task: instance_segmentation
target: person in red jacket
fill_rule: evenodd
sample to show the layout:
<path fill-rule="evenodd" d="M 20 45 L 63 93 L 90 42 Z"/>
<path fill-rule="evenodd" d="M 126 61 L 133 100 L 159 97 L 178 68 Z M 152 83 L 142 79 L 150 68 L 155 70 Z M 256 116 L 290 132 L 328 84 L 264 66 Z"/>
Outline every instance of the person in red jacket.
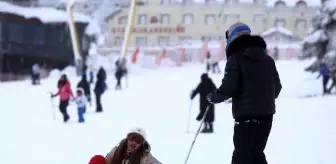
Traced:
<path fill-rule="evenodd" d="M 62 112 L 64 122 L 67 122 L 70 118 L 67 112 L 67 107 L 69 103 L 70 98 L 72 99 L 74 98 L 70 83 L 68 80 L 66 74 L 62 75 L 60 80 L 58 82 L 58 91 L 56 94 L 52 94 L 52 98 L 53 97 L 59 96 L 60 98 L 60 102 L 59 107 L 61 114 Z"/>

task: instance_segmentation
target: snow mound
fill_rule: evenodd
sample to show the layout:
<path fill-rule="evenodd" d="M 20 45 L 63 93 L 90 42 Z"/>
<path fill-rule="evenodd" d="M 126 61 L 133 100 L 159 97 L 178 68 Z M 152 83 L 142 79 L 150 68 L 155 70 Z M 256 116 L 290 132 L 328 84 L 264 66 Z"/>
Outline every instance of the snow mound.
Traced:
<path fill-rule="evenodd" d="M 0 13 L 8 13 L 22 16 L 26 18 L 26 19 L 37 18 L 41 21 L 41 22 L 46 23 L 67 22 L 68 18 L 68 14 L 64 11 L 49 7 L 25 7 L 13 5 L 7 2 L 0 2 Z M 90 18 L 89 17 L 82 14 L 76 13 L 74 13 L 74 20 L 77 22 L 81 22 L 86 23 L 90 22 Z"/>
<path fill-rule="evenodd" d="M 58 79 L 61 75 L 62 74 L 60 70 L 58 69 L 54 69 L 50 71 L 49 76 L 48 78 L 51 79 Z"/>
<path fill-rule="evenodd" d="M 69 77 L 76 77 L 77 76 L 76 72 L 76 68 L 73 66 L 68 66 L 62 70 L 62 74 L 65 74 Z"/>

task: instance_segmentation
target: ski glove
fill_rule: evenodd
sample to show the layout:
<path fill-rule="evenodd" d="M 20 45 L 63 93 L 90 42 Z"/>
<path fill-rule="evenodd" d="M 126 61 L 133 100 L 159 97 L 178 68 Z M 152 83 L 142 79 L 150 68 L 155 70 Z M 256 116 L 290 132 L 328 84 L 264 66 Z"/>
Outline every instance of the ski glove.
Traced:
<path fill-rule="evenodd" d="M 215 104 L 215 103 L 211 101 L 211 95 L 213 93 L 208 94 L 206 98 L 209 103 L 211 104 Z"/>

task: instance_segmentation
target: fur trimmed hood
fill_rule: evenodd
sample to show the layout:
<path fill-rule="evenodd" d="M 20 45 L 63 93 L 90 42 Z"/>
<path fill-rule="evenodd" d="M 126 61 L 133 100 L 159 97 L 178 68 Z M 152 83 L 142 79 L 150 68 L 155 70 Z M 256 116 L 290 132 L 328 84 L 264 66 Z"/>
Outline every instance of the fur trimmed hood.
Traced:
<path fill-rule="evenodd" d="M 247 57 L 251 59 L 258 60 L 259 60 L 264 57 L 265 53 L 267 56 L 267 47 L 266 43 L 262 37 L 255 35 L 244 35 L 240 36 L 234 40 L 227 46 L 226 50 L 227 58 L 232 55 L 235 54 L 240 53 Z"/>

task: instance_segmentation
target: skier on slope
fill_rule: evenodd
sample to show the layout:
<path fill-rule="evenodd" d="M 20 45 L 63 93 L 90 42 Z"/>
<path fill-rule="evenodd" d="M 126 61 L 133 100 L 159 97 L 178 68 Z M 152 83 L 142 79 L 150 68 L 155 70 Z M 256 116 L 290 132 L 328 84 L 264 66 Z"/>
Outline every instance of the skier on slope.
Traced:
<path fill-rule="evenodd" d="M 200 112 L 197 117 L 196 120 L 201 121 L 205 113 L 207 106 L 210 105 L 211 106 L 206 116 L 204 122 L 205 122 L 204 129 L 200 132 L 205 133 L 213 133 L 213 123 L 215 118 L 214 105 L 212 105 L 210 103 L 206 100 L 206 96 L 213 91 L 216 90 L 216 86 L 213 82 L 208 76 L 209 75 L 205 73 L 201 75 L 201 81 L 198 85 L 194 91 L 193 89 L 191 96 L 191 100 L 198 94 L 200 94 Z"/>
<path fill-rule="evenodd" d="M 130 131 L 125 139 L 122 139 L 118 146 L 114 147 L 106 156 L 105 158 L 107 164 L 163 164 L 157 160 L 150 152 L 150 146 L 148 142 L 146 140 L 146 132 L 141 128 L 135 128 Z"/>
<path fill-rule="evenodd" d="M 58 91 L 56 94 L 52 94 L 51 96 L 52 98 L 58 96 L 60 96 L 60 105 L 59 103 L 60 112 L 62 113 L 63 117 L 63 121 L 66 122 L 70 119 L 70 118 L 67 112 L 67 108 L 69 103 L 70 98 L 74 99 L 73 92 L 72 92 L 70 83 L 68 80 L 67 76 L 64 74 L 63 74 L 58 82 Z"/>
<path fill-rule="evenodd" d="M 320 71 L 318 76 L 317 79 L 321 76 L 322 76 L 322 82 L 323 94 L 328 94 L 330 93 L 327 87 L 328 82 L 330 78 L 330 71 L 326 63 L 323 61 L 320 65 Z"/>
<path fill-rule="evenodd" d="M 116 87 L 115 88 L 116 90 L 120 90 L 122 88 L 121 85 L 121 78 L 124 77 L 126 78 L 127 74 L 126 59 L 124 58 L 120 58 L 122 59 L 118 59 L 115 64 L 116 68 L 115 76 L 117 81 Z"/>
<path fill-rule="evenodd" d="M 266 48 L 266 44 L 263 38 L 259 36 L 252 36 L 250 28 L 245 24 L 239 22 L 232 25 L 226 33 L 227 45 L 226 50 L 227 60 L 224 77 L 221 85 L 218 89 L 207 96 L 208 101 L 213 104 L 222 102 L 232 97 L 232 112 L 235 120 L 233 141 L 234 143 L 234 149 L 232 159 L 232 163 L 237 164 L 268 164 L 264 152 L 271 129 L 272 125 L 273 117 L 275 113 L 275 100 L 278 96 L 282 88 L 274 60 L 267 54 Z"/>

